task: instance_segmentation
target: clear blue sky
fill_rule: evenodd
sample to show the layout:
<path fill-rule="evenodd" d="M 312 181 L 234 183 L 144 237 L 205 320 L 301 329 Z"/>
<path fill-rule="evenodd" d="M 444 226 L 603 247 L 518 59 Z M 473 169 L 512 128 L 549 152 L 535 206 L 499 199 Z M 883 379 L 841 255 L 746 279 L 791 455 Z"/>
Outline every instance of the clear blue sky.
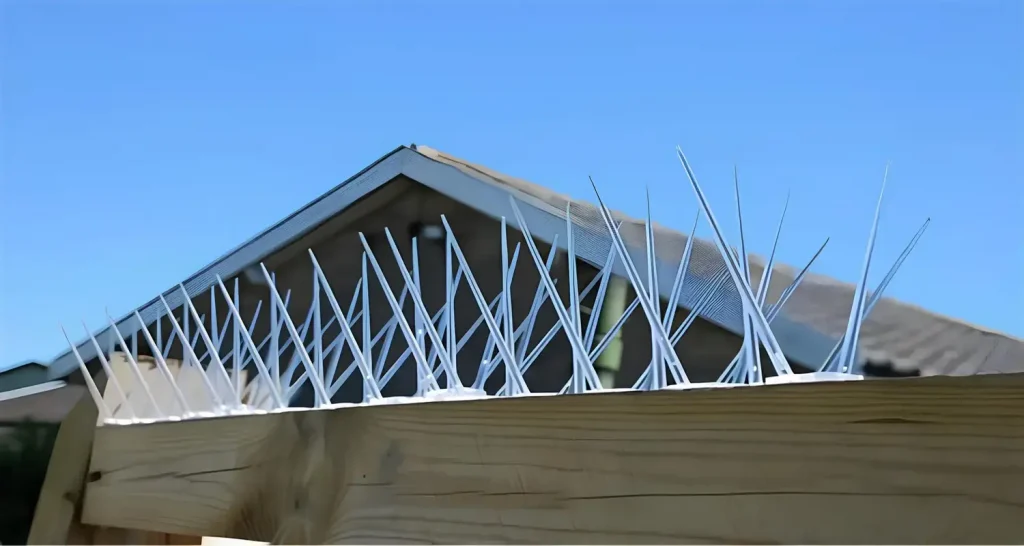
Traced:
<path fill-rule="evenodd" d="M 98 329 L 106 306 L 117 317 L 177 283 L 213 259 L 401 144 L 422 143 L 587 200 L 593 197 L 585 176 L 592 174 L 616 209 L 643 214 L 643 184 L 652 188 L 656 221 L 686 229 L 697 207 L 672 150 L 682 144 L 731 234 L 736 233 L 730 183 L 733 163 L 740 167 L 750 250 L 767 253 L 786 188 L 794 193 L 779 253 L 787 263 L 803 263 L 827 235 L 833 239 L 815 271 L 851 281 L 858 273 L 885 162 L 893 161 L 871 284 L 876 283 L 925 216 L 934 223 L 887 293 L 947 315 L 1024 336 L 1024 192 L 1022 188 L 1024 4 L 1018 1 L 654 2 L 325 2 L 112 2 L 3 0 L 0 51 L 2 163 L 0 205 L 0 368 L 26 358 L 49 359 L 65 347 L 57 321 L 80 337 L 80 318 Z"/>

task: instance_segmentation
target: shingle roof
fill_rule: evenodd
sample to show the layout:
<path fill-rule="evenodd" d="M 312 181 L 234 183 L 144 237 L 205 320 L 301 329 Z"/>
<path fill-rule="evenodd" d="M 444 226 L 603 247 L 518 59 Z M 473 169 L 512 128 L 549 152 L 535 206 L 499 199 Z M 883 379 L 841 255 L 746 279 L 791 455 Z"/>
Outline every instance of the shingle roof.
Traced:
<path fill-rule="evenodd" d="M 889 298 L 883 298 L 866 319 L 861 334 L 861 355 L 869 359 L 889 362 L 896 370 L 924 375 L 962 375 L 1024 371 L 1024 341 Z M 844 333 L 855 286 L 810 272 L 784 308 L 782 316 L 835 340 Z M 415 150 L 426 157 L 454 167 L 474 177 L 515 191 L 544 202 L 559 210 L 564 210 L 568 202 L 572 202 L 572 213 L 576 224 L 588 225 L 593 229 L 603 229 L 597 208 L 591 203 L 574 199 L 528 181 L 506 175 L 425 146 L 414 146 Z M 686 234 L 655 224 L 656 251 L 660 260 L 678 261 L 687 238 Z M 702 239 L 695 239 L 692 264 L 706 276 L 722 267 L 722 260 L 713 242 Z M 775 301 L 797 272 L 793 267 L 777 263 L 770 283 L 768 301 Z M 643 221 L 616 212 L 617 219 L 624 221 L 621 230 L 625 239 L 642 248 L 644 235 Z M 732 304 L 719 305 L 715 322 L 728 324 L 739 320 L 740 308 L 735 291 L 731 290 Z M 751 254 L 752 277 L 756 286 L 765 265 L 761 257 Z"/>

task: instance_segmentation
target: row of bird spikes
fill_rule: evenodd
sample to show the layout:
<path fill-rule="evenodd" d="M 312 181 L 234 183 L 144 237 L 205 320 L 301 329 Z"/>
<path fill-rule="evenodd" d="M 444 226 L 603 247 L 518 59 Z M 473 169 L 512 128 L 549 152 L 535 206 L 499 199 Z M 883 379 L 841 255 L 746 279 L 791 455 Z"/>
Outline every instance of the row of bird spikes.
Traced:
<path fill-rule="evenodd" d="M 386 280 L 380 264 L 363 235 L 362 275 L 346 310 L 342 308 L 312 250 L 313 299 L 304 323 L 297 327 L 287 311 L 290 290 L 282 298 L 268 269 L 259 264 L 270 291 L 270 334 L 258 344 L 253 336 L 262 301 L 248 324 L 241 314 L 237 278 L 232 294 L 219 276 L 211 291 L 211 329 L 207 328 L 183 285 L 184 309 L 180 322 L 162 295 L 161 301 L 173 330 L 165 344 L 156 320 L 156 339 L 135 311 L 141 334 L 151 350 L 158 376 L 147 379 L 138 362 L 135 332 L 131 349 L 113 320 L 108 321 L 130 369 L 135 394 L 144 400 L 145 410 L 129 402 L 127 391 L 94 336 L 89 335 L 107 379 L 107 398 L 100 392 L 75 344 L 68 339 L 102 417 L 108 423 L 131 423 L 284 410 L 307 380 L 312 386 L 315 407 L 337 407 L 330 400 L 353 375 L 362 383 L 364 404 L 485 398 L 484 384 L 503 362 L 504 383 L 495 396 L 520 396 L 532 394 L 523 376 L 560 331 L 572 348 L 572 373 L 559 394 L 573 394 L 603 390 L 594 364 L 638 307 L 650 325 L 653 358 L 631 390 L 681 389 L 764 384 L 773 382 L 857 380 L 857 347 L 861 325 L 927 227 L 927 219 L 869 297 L 866 286 L 885 186 L 883 182 L 845 333 L 814 373 L 794 373 L 772 330 L 772 323 L 824 248 L 827 240 L 772 305 L 765 302 L 785 212 L 784 206 L 769 259 L 756 289 L 751 284 L 736 182 L 737 214 L 740 224 L 740 251 L 732 250 L 683 152 L 675 150 L 710 228 L 724 265 L 698 293 L 691 311 L 678 327 L 672 327 L 693 249 L 693 230 L 686 242 L 664 314 L 661 309 L 649 200 L 646 227 L 646 281 L 642 278 L 612 216 L 592 181 L 603 223 L 613 243 L 601 271 L 582 291 L 578 286 L 573 222 L 567 205 L 568 306 L 560 299 L 551 270 L 558 244 L 553 244 L 546 258 L 540 253 L 515 199 L 509 196 L 510 208 L 540 279 L 528 314 L 518 326 L 512 318 L 512 279 L 521 245 L 510 254 L 505 217 L 501 219 L 502 291 L 490 301 L 484 296 L 445 216 L 445 305 L 431 314 L 420 293 L 419 265 L 414 244 L 411 270 L 405 263 L 389 230 L 384 231 L 404 282 L 398 295 Z M 730 282 L 742 303 L 743 347 L 714 383 L 692 383 L 674 348 L 697 318 L 707 314 Z M 610 330 L 597 340 L 596 326 L 616 261 L 620 263 L 636 295 Z M 459 375 L 456 356 L 467 340 L 481 327 L 489 334 L 483 360 L 472 383 Z M 186 395 L 167 360 L 173 339 L 180 340 L 184 360 L 197 378 L 206 400 Z M 370 331 L 369 289 L 371 268 L 394 315 L 377 333 Z M 454 297 L 462 284 L 469 289 L 481 314 L 461 337 L 456 334 Z M 410 358 L 417 371 L 415 397 L 385 397 L 381 391 Z M 529 349 L 538 313 L 549 302 L 558 321 Z M 385 365 L 397 329 L 409 347 L 391 364 Z M 586 324 L 581 318 L 581 301 L 595 290 L 594 307 Z M 218 290 L 227 306 L 228 315 L 221 326 L 215 314 Z M 759 347 L 763 346 L 775 374 L 764 374 Z M 331 316 L 326 323 L 321 318 L 321 296 L 326 297 Z M 325 345 L 324 331 L 337 325 L 341 332 Z M 346 347 L 352 361 L 338 374 L 341 355 Z M 161 381 L 170 399 L 154 393 L 152 381 Z M 415 307 L 412 324 L 403 311 L 406 300 Z M 250 382 L 242 376 L 250 364 L 257 372 Z M 284 363 L 279 355 L 291 348 L 290 358 Z M 362 322 L 358 337 L 352 325 Z"/>

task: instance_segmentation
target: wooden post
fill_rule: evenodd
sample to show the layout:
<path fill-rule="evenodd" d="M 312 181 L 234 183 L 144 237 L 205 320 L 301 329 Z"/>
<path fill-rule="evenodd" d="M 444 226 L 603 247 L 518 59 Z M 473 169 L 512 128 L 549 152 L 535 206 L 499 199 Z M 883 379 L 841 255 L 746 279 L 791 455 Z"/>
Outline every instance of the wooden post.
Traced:
<path fill-rule="evenodd" d="M 84 529 L 76 522 L 86 479 L 98 410 L 89 396 L 82 396 L 60 426 L 39 498 L 27 544 L 74 544 L 83 543 Z"/>

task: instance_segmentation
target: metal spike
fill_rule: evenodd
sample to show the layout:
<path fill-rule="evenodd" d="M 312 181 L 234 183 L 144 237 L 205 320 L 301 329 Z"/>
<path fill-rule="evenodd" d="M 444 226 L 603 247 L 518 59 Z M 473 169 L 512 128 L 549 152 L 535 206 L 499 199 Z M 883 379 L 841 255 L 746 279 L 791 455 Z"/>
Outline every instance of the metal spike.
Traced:
<path fill-rule="evenodd" d="M 541 307 L 545 299 L 545 289 L 543 281 L 538 281 L 538 283 L 530 309 L 524 322 L 525 328 L 518 345 L 516 349 L 517 362 L 519 362 L 522 370 L 525 365 L 524 360 L 536 322 Z M 546 270 L 550 272 L 557 254 L 557 233 L 553 238 L 545 266 Z M 589 346 L 589 343 L 585 340 L 585 346 Z M 601 297 L 600 289 L 597 297 Z M 581 294 L 581 300 L 585 295 Z M 596 321 L 592 321 L 596 325 Z"/>
<path fill-rule="evenodd" d="M 512 309 L 512 284 L 509 265 L 507 226 L 506 220 L 503 215 L 500 220 L 501 230 L 501 270 L 502 287 L 501 298 L 504 317 L 503 323 L 505 340 L 514 345 L 514 317 Z M 510 389 L 509 394 L 514 396 L 520 394 L 516 387 L 517 383 L 513 377 L 514 367 L 518 368 L 519 364 L 514 357 L 504 361 L 505 373 L 505 383 Z"/>
<path fill-rule="evenodd" d="M 584 347 L 592 348 L 607 292 L 613 275 L 609 274 L 614 263 L 615 253 L 614 248 L 610 248 L 603 266 L 598 274 L 599 279 L 598 290 L 594 299 L 594 304 L 589 317 L 587 325 L 587 329 L 584 335 L 583 342 Z M 548 261 L 547 268 L 550 272 L 552 260 L 555 254 L 556 245 L 553 242 Z M 542 295 L 543 283 L 540 283 L 538 287 L 538 295 Z M 586 297 L 582 292 L 580 298 L 581 300 Z"/>
<path fill-rule="evenodd" d="M 131 345 L 130 352 L 134 358 L 138 358 L 138 339 L 137 334 L 133 332 L 131 335 Z"/>
<path fill-rule="evenodd" d="M 363 312 L 362 317 L 362 331 L 363 343 L 362 348 L 366 357 L 368 362 L 372 362 L 373 356 L 372 350 L 371 313 L 366 253 L 363 252 L 361 258 L 361 277 L 357 289 L 361 288 L 361 299 Z M 364 378 L 363 388 L 364 390 L 364 399 L 368 396 L 370 389 L 368 384 L 369 380 Z M 381 373 L 375 369 L 372 377 L 375 382 L 380 379 Z M 341 350 L 339 347 L 337 355 L 340 357 Z"/>
<path fill-rule="evenodd" d="M 327 380 L 324 376 L 323 347 L 322 337 L 323 333 L 323 326 L 321 321 L 320 304 L 320 292 L 321 290 L 319 276 L 314 271 L 313 280 L 313 286 L 314 294 L 312 303 L 314 315 L 313 316 L 313 360 L 315 372 L 319 377 L 323 378 L 326 391 Z M 317 405 L 331 404 L 330 394 L 326 399 L 316 401 Z M 341 316 L 339 311 L 335 316 Z"/>
<path fill-rule="evenodd" d="M 758 372 L 759 348 L 758 337 L 750 317 L 752 311 L 747 303 L 741 299 L 741 303 L 743 307 L 743 333 L 741 361 L 748 383 L 755 383 Z M 734 165 L 734 186 L 740 245 L 739 252 L 740 265 L 744 281 L 748 286 L 751 281 L 750 276 L 749 256 L 746 249 L 738 176 L 738 168 Z"/>
<path fill-rule="evenodd" d="M 539 341 L 537 344 L 522 361 L 521 366 L 522 373 L 525 374 L 539 357 L 548 344 L 554 339 L 558 332 L 564 329 L 564 324 L 560 321 L 556 321 Z M 581 299 L 586 297 L 590 292 L 606 275 L 610 275 L 610 268 L 599 273 L 581 292 Z M 600 384 L 599 380 L 586 374 L 587 384 L 594 388 L 598 388 Z M 627 309 L 622 316 L 627 318 L 632 309 Z M 500 360 L 500 356 L 496 362 L 491 362 L 491 366 L 496 366 Z M 503 395 L 504 391 L 499 389 L 498 396 Z M 613 329 L 609 331 L 613 334 L 617 331 Z M 593 357 L 589 360 L 593 363 Z M 590 354 L 595 354 L 592 350 Z M 569 382 L 566 383 L 568 389 Z"/>
<path fill-rule="evenodd" d="M 241 399 L 231 388 L 232 384 L 232 380 L 219 356 L 219 353 L 213 340 L 205 328 L 204 323 L 200 318 L 198 313 L 193 305 L 183 284 L 179 284 L 179 289 L 183 295 L 186 309 L 196 321 L 198 332 L 209 349 L 211 360 L 224 383 L 225 387 L 232 391 L 233 396 L 230 401 L 236 409 L 241 407 Z M 201 369 L 202 365 L 200 360 L 196 358 L 196 366 Z M 190 354 L 195 355 L 190 345 L 189 350 Z M 212 312 L 211 315 L 216 316 Z"/>
<path fill-rule="evenodd" d="M 232 383 L 237 396 L 241 399 L 242 393 L 242 372 L 243 368 L 242 357 L 240 333 L 240 324 L 236 323 L 236 327 L 232 328 L 232 369 L 233 373 L 232 378 Z M 236 306 L 240 306 L 239 283 L 237 276 L 234 283 L 234 302 Z M 230 315 L 226 320 L 231 319 Z M 211 286 L 211 291 L 215 288 Z"/>
<path fill-rule="evenodd" d="M 864 315 L 864 306 L 866 294 L 866 285 L 876 238 L 881 209 L 889 168 L 887 163 L 883 179 L 882 186 L 880 190 L 866 252 L 860 276 L 855 291 L 849 318 L 838 360 L 837 369 L 843 373 L 853 373 L 856 363 L 856 357 L 860 331 Z"/>
<path fill-rule="evenodd" d="M 592 362 L 585 358 L 585 347 L 582 342 L 581 322 L 577 270 L 576 264 L 577 258 L 575 251 L 575 240 L 571 215 L 571 203 L 567 203 L 565 213 L 567 240 L 567 265 L 569 280 L 568 285 L 569 307 L 569 316 L 571 328 L 571 336 L 581 340 L 579 344 L 572 344 L 572 351 L 580 351 L 580 355 L 574 355 L 573 362 L 573 368 L 570 393 L 577 394 L 587 391 L 586 385 L 585 370 L 589 367 L 593 367 Z M 539 253 L 534 255 L 539 259 Z M 541 264 L 537 263 L 538 269 Z"/>
<path fill-rule="evenodd" d="M 271 375 L 270 371 L 260 355 L 260 351 L 252 340 L 251 335 L 249 331 L 241 331 L 242 339 L 248 347 L 252 360 L 256 366 L 260 377 L 265 381 L 275 404 L 279 410 L 287 407 L 287 403 L 283 400 L 280 385 L 277 377 Z M 220 276 L 217 276 L 217 282 L 222 294 L 226 300 L 230 311 L 236 322 L 236 329 L 240 329 L 240 325 L 243 324 L 243 320 L 237 308 L 231 300 L 228 292 Z"/>
<path fill-rule="evenodd" d="M 705 314 L 712 308 L 715 302 L 715 297 L 728 279 L 728 272 L 722 269 L 712 280 L 697 297 L 697 302 L 677 329 L 671 334 L 670 339 L 673 349 L 677 345 L 696 319 Z M 651 371 L 649 367 L 634 384 L 633 389 L 655 390 L 649 384 Z"/>
<path fill-rule="evenodd" d="M 325 354 L 333 354 L 324 381 L 329 383 L 328 388 L 329 394 L 333 397 L 344 383 L 348 376 L 356 367 L 355 359 L 346 369 L 341 378 L 336 379 L 338 364 L 346 342 L 344 335 L 337 337 L 325 350 Z M 369 310 L 365 308 L 356 313 L 356 307 L 366 285 L 361 278 L 357 283 L 345 318 L 350 326 L 358 319 L 365 321 L 364 341 L 360 346 L 368 364 L 372 364 L 372 339 L 368 321 L 370 314 Z M 362 385 L 364 402 L 368 400 L 372 389 L 368 384 L 371 380 L 364 378 Z M 376 384 L 376 378 L 371 367 L 370 379 Z"/>
<path fill-rule="evenodd" d="M 497 348 L 505 362 L 515 363 L 513 348 L 510 344 L 512 340 L 506 340 L 502 335 L 499 327 L 489 310 L 485 299 L 473 275 L 469 264 L 445 215 L 441 215 L 442 223 L 451 242 L 453 250 L 465 272 L 465 280 L 476 302 L 480 312 L 492 336 L 498 339 Z M 518 366 L 513 365 L 506 367 L 512 370 L 511 377 L 515 385 L 511 386 L 512 392 L 518 392 L 527 395 L 530 391 L 523 378 Z"/>
<path fill-rule="evenodd" d="M 578 330 L 573 326 L 573 322 L 569 314 L 563 306 L 554 283 L 545 267 L 528 226 L 514 198 L 509 195 L 509 200 L 520 230 L 523 235 L 542 282 L 545 284 L 551 304 L 555 311 L 573 350 L 573 356 L 575 365 L 573 378 L 580 374 L 574 389 L 579 388 L 579 392 L 584 392 L 580 381 L 587 376 L 595 390 L 601 390 L 601 384 L 592 363 L 586 358 L 587 352 Z"/>
<path fill-rule="evenodd" d="M 210 292 L 210 304 L 211 326 L 210 336 L 213 344 L 216 348 L 218 358 L 221 345 L 221 332 L 219 329 L 219 323 L 217 314 L 216 295 L 215 291 L 211 287 Z M 211 352 L 214 352 L 214 348 L 210 347 Z"/>
<path fill-rule="evenodd" d="M 187 418 L 192 416 L 192 411 L 176 381 L 159 349 L 159 346 L 149 332 L 147 327 L 138 312 L 135 310 L 134 315 L 140 326 L 141 331 L 154 356 L 158 369 L 170 387 L 174 396 L 182 411 L 181 418 Z"/>
<path fill-rule="evenodd" d="M 375 366 L 375 376 L 380 382 L 382 377 L 385 360 L 390 353 L 390 349 L 393 341 L 394 335 L 397 330 L 398 326 L 397 318 L 393 314 L 392 318 L 389 320 L 379 334 L 384 336 L 384 341 Z M 408 294 L 408 287 L 403 287 L 397 302 L 399 309 L 404 309 L 405 300 Z M 376 336 L 373 343 L 375 344 L 378 338 Z M 365 277 L 368 283 L 369 277 Z"/>
<path fill-rule="evenodd" d="M 137 362 L 137 357 L 131 354 L 131 352 L 126 352 L 126 356 L 128 360 L 130 369 L 134 376 L 136 381 L 151 404 L 156 414 L 157 418 L 163 418 L 167 416 L 159 406 L 146 380 L 145 379 Z M 125 346 L 125 341 L 108 311 L 106 314 L 110 327 L 116 336 L 118 341 L 123 349 Z"/>
<path fill-rule="evenodd" d="M 84 321 L 82 321 L 82 325 L 94 348 L 102 368 L 108 377 L 108 381 L 117 395 L 122 400 L 130 421 L 135 421 L 135 414 L 131 404 L 117 377 L 106 358 L 104 352 Z"/>
<path fill-rule="evenodd" d="M 385 228 L 385 234 L 399 267 L 399 271 L 408 287 L 415 311 L 415 315 L 420 318 L 420 330 L 419 337 L 423 334 L 422 330 L 426 330 L 427 335 L 435 347 L 442 347 L 444 344 L 430 319 L 430 315 L 422 299 L 420 288 L 410 274 L 403 261 L 399 250 L 389 229 Z M 462 391 L 464 387 L 457 372 L 445 351 L 438 351 L 442 366 L 447 376 L 447 387 L 456 391 Z M 417 338 L 417 353 L 424 354 L 424 343 Z M 432 369 L 427 365 L 426 372 L 430 377 L 430 381 L 437 385 L 433 378 Z M 367 251 L 370 256 L 371 262 L 376 262 L 372 255 L 367 246 Z M 382 282 L 385 280 L 379 275 Z M 378 266 L 374 263 L 375 270 Z"/>
<path fill-rule="evenodd" d="M 371 399 L 381 399 L 382 395 L 373 375 L 373 371 L 368 358 L 364 352 L 365 348 L 361 348 L 346 317 L 342 313 L 341 309 L 327 279 L 312 250 L 308 250 L 318 284 L 322 284 L 322 288 L 340 326 L 345 339 L 350 347 L 364 380 L 365 387 L 369 389 L 367 396 Z M 325 397 L 329 404 L 330 396 Z"/>
<path fill-rule="evenodd" d="M 78 362 L 80 371 L 83 376 L 89 391 L 103 420 L 110 420 L 112 415 L 105 403 L 101 394 L 93 378 L 79 352 L 75 344 L 71 341 L 61 323 L 60 327 L 67 342 Z"/>
<path fill-rule="evenodd" d="M 676 368 L 684 383 L 689 381 L 670 341 L 667 332 L 650 304 L 651 298 L 646 292 L 630 256 L 627 248 L 616 228 L 610 211 L 605 205 L 592 178 L 589 178 L 598 202 L 600 212 L 631 283 L 640 301 L 640 305 L 652 329 L 656 330 L 657 338 L 661 344 L 669 365 Z M 654 370 L 651 375 L 652 381 L 652 390 L 664 388 L 667 384 L 663 374 L 656 373 L 660 370 Z"/>
<path fill-rule="evenodd" d="M 168 314 L 172 327 L 179 337 L 183 348 L 183 354 L 182 369 L 186 369 L 190 362 L 194 363 L 195 368 L 207 389 L 212 405 L 212 411 L 219 411 L 226 406 L 202 366 L 195 354 L 187 334 L 178 322 L 167 302 L 161 294 L 159 298 Z M 188 315 L 183 308 L 183 314 L 187 320 Z"/>
<path fill-rule="evenodd" d="M 677 147 L 676 152 L 697 197 L 703 211 L 714 232 L 716 244 L 744 304 L 748 308 L 747 315 L 753 319 L 753 325 L 758 331 L 758 336 L 768 351 L 769 356 L 777 373 L 781 375 L 793 373 L 789 364 L 763 313 L 756 305 L 756 301 L 749 284 L 743 279 L 741 270 L 726 241 L 711 210 L 706 198 L 695 177 L 682 151 Z"/>
<path fill-rule="evenodd" d="M 648 288 L 650 303 L 654 313 L 654 320 L 665 329 L 661 316 L 660 290 L 658 285 L 656 248 L 650 202 L 650 195 L 649 188 L 645 188 L 647 213 L 645 228 L 646 262 L 648 278 Z M 664 379 L 666 367 L 658 338 L 658 334 L 652 322 L 651 331 L 651 360 L 648 367 L 656 367 L 659 375 L 652 374 L 652 377 L 659 377 Z"/>
<path fill-rule="evenodd" d="M 930 222 L 930 218 L 928 218 L 919 229 L 890 268 L 886 275 L 871 294 L 871 297 L 866 306 L 862 318 L 866 318 L 870 314 L 874 307 L 880 300 L 885 290 L 902 264 L 916 245 L 918 241 L 923 234 Z M 834 367 L 828 366 L 835 358 L 845 340 L 845 334 L 837 342 L 824 361 L 820 371 L 840 371 L 838 366 Z"/>
<path fill-rule="evenodd" d="M 790 285 L 784 290 L 775 304 L 766 309 L 766 317 L 770 324 L 779 314 L 788 300 L 799 286 L 811 266 L 825 248 L 830 239 L 827 238 L 821 246 L 808 262 L 794 278 Z M 719 378 L 719 382 L 732 382 L 727 380 L 737 368 L 742 352 L 739 352 L 733 359 Z"/>
<path fill-rule="evenodd" d="M 268 354 L 268 362 L 270 374 L 280 386 L 281 369 L 280 371 L 280 357 L 281 349 L 279 340 L 280 324 L 278 317 L 279 310 L 275 303 L 271 294 L 270 317 L 270 346 Z M 267 282 L 270 287 L 275 287 L 276 278 L 272 278 Z M 287 308 L 283 311 L 287 314 Z"/>
<path fill-rule="evenodd" d="M 415 289 L 415 292 L 411 294 L 414 302 L 418 299 L 422 302 L 421 298 L 422 292 L 419 275 L 418 241 L 418 237 L 411 237 L 411 259 L 412 263 L 411 282 L 411 287 Z M 415 310 L 415 302 L 413 315 L 414 323 L 414 329 L 416 336 L 416 342 L 421 351 L 426 354 L 425 332 L 424 331 L 423 317 L 420 312 Z M 421 396 L 426 392 L 427 386 L 424 378 L 418 378 L 417 395 Z M 395 259 L 401 262 L 401 267 L 405 267 L 404 260 L 399 252 Z M 390 231 L 385 228 L 390 241 L 391 236 Z M 396 248 L 392 240 L 392 249 Z M 452 378 L 448 377 L 449 383 Z"/>
<path fill-rule="evenodd" d="M 359 236 L 365 252 L 391 307 L 398 325 L 412 350 L 413 356 L 417 364 L 418 376 L 428 383 L 428 391 L 440 389 L 426 361 L 426 357 L 417 342 L 415 333 L 405 318 L 403 310 L 393 293 L 381 268 L 364 235 L 360 232 Z M 407 281 L 406 287 L 411 293 L 412 283 Z M 404 270 L 404 263 L 402 269 Z"/>
<path fill-rule="evenodd" d="M 696 230 L 700 217 L 700 209 L 698 209 L 682 255 L 673 284 L 667 308 L 667 312 L 663 322 L 666 329 L 670 328 L 674 321 L 675 314 L 679 306 L 679 300 L 688 270 L 693 247 L 694 238 Z"/>
<path fill-rule="evenodd" d="M 455 297 L 457 290 L 459 279 L 453 276 L 452 248 L 450 241 L 446 238 L 445 245 L 445 297 L 446 327 L 445 348 L 452 367 L 457 369 L 457 336 L 455 310 Z M 433 354 L 430 361 L 433 362 Z M 433 352 L 439 352 L 438 349 Z"/>
<path fill-rule="evenodd" d="M 314 392 L 320 400 L 331 400 L 323 383 L 323 378 L 318 374 L 316 369 L 310 358 L 294 325 L 275 286 L 273 279 L 263 263 L 261 263 L 260 267 L 268 284 L 271 295 L 275 302 L 282 312 L 282 317 L 286 328 L 293 341 L 294 346 L 300 357 L 313 386 Z"/>

